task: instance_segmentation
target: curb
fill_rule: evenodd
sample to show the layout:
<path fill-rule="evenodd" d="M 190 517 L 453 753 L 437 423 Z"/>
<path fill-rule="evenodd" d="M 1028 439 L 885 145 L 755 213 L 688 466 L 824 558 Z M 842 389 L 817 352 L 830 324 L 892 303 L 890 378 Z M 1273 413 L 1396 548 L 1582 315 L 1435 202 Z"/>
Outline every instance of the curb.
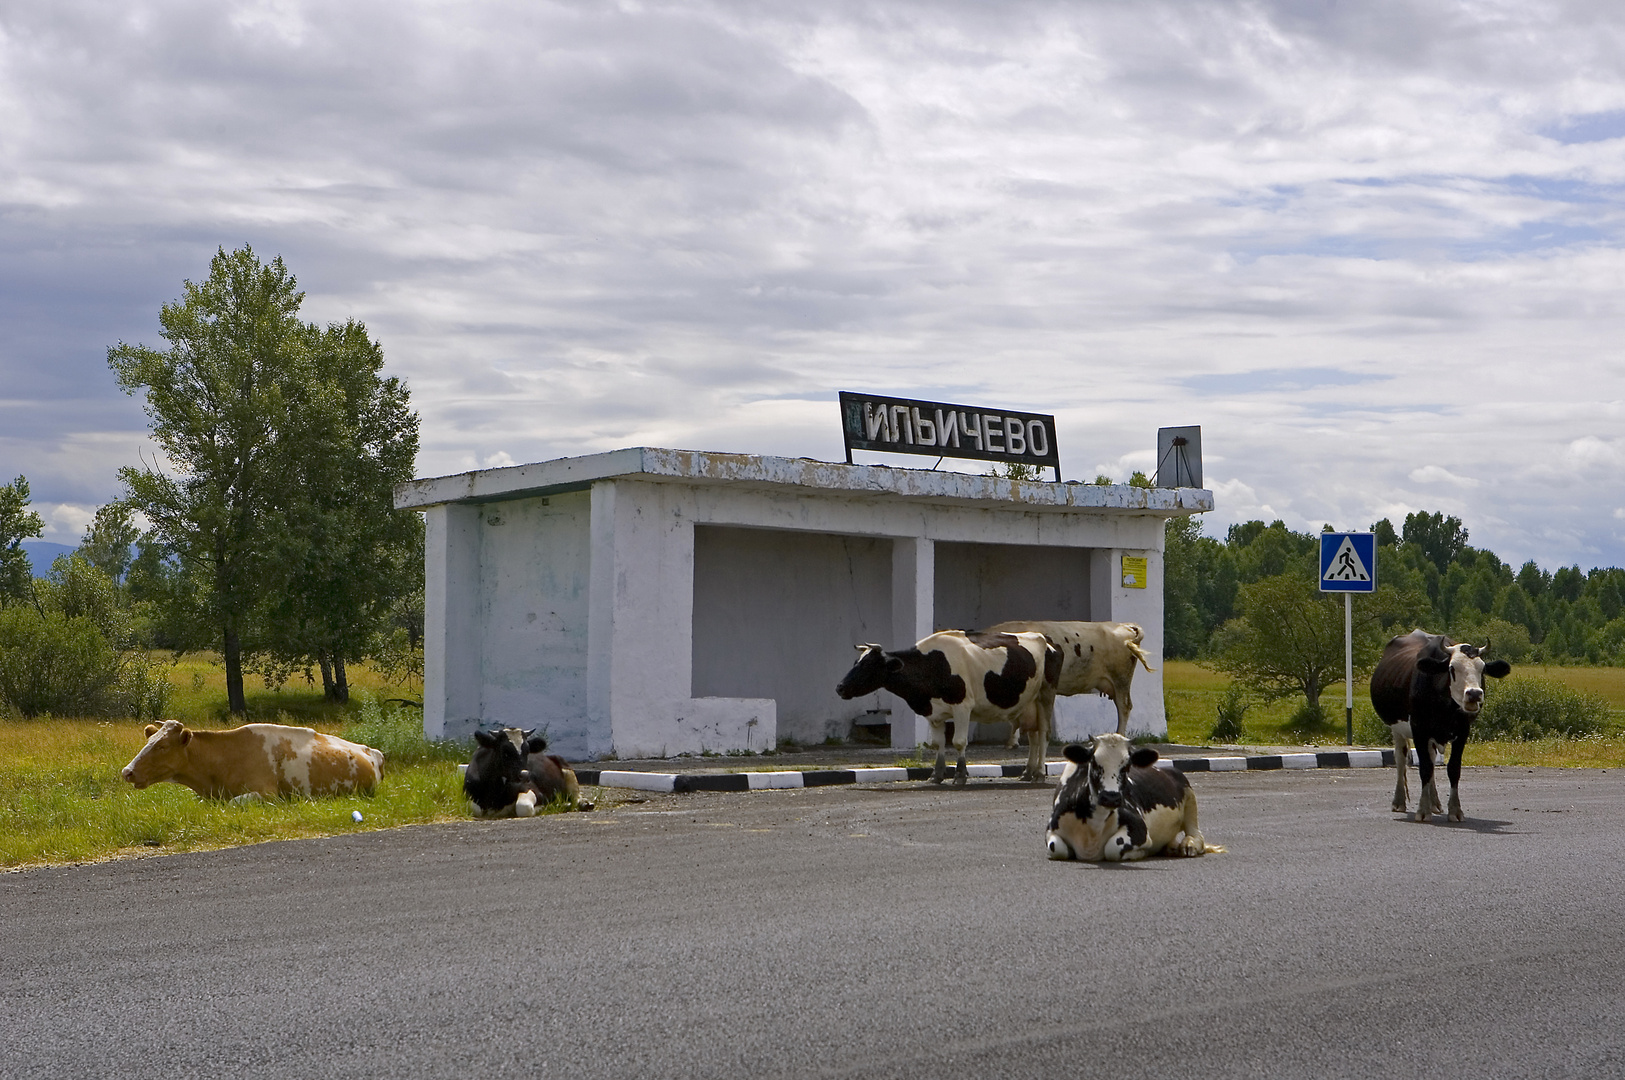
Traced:
<path fill-rule="evenodd" d="M 838 770 L 674 774 L 636 771 L 573 769 L 580 784 L 634 789 L 660 793 L 729 792 L 928 780 L 933 770 L 928 767 L 876 767 Z M 1393 767 L 1394 750 L 1353 750 L 1347 751 L 1262 755 L 1159 759 L 1156 766 L 1186 772 L 1265 771 L 1289 769 L 1336 769 Z M 1024 772 L 1024 765 L 971 764 L 966 767 L 970 778 L 1017 778 Z M 1046 775 L 1060 776 L 1068 762 L 1046 761 Z M 1415 763 L 1415 750 L 1409 757 Z"/>

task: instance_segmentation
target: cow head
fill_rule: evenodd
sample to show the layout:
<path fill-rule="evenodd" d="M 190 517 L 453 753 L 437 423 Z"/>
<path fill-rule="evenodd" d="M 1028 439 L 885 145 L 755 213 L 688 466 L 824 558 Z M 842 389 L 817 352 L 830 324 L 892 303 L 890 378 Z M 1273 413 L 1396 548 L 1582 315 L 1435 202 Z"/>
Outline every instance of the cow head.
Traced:
<path fill-rule="evenodd" d="M 844 701 L 875 692 L 883 688 L 888 675 L 903 669 L 903 661 L 895 656 L 888 656 L 879 644 L 857 645 L 860 656 L 857 662 L 837 685 L 836 692 Z"/>
<path fill-rule="evenodd" d="M 150 724 L 146 726 L 147 743 L 121 771 L 121 777 L 139 789 L 170 779 L 184 766 L 187 748 L 193 733 L 179 721 L 169 720 L 160 725 Z"/>
<path fill-rule="evenodd" d="M 1510 665 L 1504 659 L 1486 663 L 1482 656 L 1483 650 L 1469 644 L 1450 644 L 1441 646 L 1418 657 L 1417 668 L 1422 673 L 1442 680 L 1447 679 L 1449 693 L 1456 706 L 1469 715 L 1476 715 L 1481 709 L 1484 698 L 1483 676 L 1502 678 L 1510 673 Z"/>
<path fill-rule="evenodd" d="M 1050 859 L 1099 858 L 1099 845 L 1104 841 L 1111 813 L 1122 807 L 1127 793 L 1129 769 L 1133 766 L 1148 767 L 1157 760 L 1158 752 L 1149 748 L 1136 748 L 1123 736 L 1110 733 L 1096 736 L 1083 744 L 1069 745 L 1063 752 L 1068 762 L 1053 804 L 1047 839 Z"/>

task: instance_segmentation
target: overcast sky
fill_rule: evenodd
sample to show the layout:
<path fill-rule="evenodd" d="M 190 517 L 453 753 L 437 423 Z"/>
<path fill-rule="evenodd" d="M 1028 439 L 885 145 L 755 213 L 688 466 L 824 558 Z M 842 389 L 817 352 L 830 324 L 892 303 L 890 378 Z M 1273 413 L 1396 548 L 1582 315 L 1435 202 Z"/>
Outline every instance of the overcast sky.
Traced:
<path fill-rule="evenodd" d="M 642 445 L 842 458 L 836 390 L 861 389 L 1054 413 L 1068 477 L 1152 471 L 1158 426 L 1201 424 L 1213 535 L 1235 520 L 1282 518 L 1295 529 L 1358 528 L 1420 508 L 1459 515 L 1476 543 L 1516 562 L 1625 566 L 1625 4 L 1392 0 L 1272 2 L 844 3 L 163 3 L 0 2 L 0 474 L 27 474 L 51 540 L 73 543 L 96 506 L 120 494 L 115 469 L 151 452 L 140 402 L 119 392 L 104 356 L 118 340 L 161 346 L 156 315 L 223 245 L 283 256 L 307 293 L 306 319 L 365 321 L 424 417 L 420 476 Z"/>

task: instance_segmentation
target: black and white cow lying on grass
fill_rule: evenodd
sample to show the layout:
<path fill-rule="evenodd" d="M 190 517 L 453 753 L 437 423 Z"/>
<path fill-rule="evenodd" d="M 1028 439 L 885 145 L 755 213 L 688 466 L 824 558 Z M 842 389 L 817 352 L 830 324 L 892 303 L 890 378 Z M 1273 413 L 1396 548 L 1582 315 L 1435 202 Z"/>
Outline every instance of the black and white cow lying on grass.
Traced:
<path fill-rule="evenodd" d="M 1136 748 L 1123 736 L 1107 733 L 1065 748 L 1066 766 L 1054 801 L 1047 833 L 1048 856 L 1054 860 L 1135 861 L 1157 854 L 1192 857 L 1225 849 L 1207 844 L 1199 829 L 1196 795 L 1183 773 L 1155 768 L 1158 752 L 1150 748 Z"/>
<path fill-rule="evenodd" d="M 548 741 L 533 729 L 504 728 L 495 733 L 481 729 L 475 731 L 476 749 L 464 774 L 463 789 L 480 817 L 528 817 L 535 815 L 538 804 L 545 805 L 562 796 L 573 809 L 579 806 L 579 786 L 575 775 L 561 757 L 544 753 Z"/>
<path fill-rule="evenodd" d="M 1446 770 L 1450 785 L 1448 820 L 1464 820 L 1458 790 L 1464 746 L 1484 701 L 1484 676 L 1503 679 L 1512 669 L 1504 659 L 1486 663 L 1481 654 L 1489 648 L 1451 642 L 1449 638 L 1419 630 L 1392 638 L 1386 647 L 1371 677 L 1371 697 L 1376 713 L 1389 727 L 1394 744 L 1397 779 L 1392 809 L 1404 814 L 1408 803 L 1407 777 L 1408 743 L 1416 745 L 1421 787 L 1415 821 L 1426 822 L 1432 813 L 1443 812 L 1437 792 L 1434 759 L 1435 751 L 1448 744 L 1451 748 Z"/>
<path fill-rule="evenodd" d="M 915 713 L 928 719 L 937 756 L 931 782 L 942 783 L 945 777 L 945 723 L 954 722 L 953 740 L 958 756 L 954 785 L 967 783 L 966 747 L 972 721 L 987 723 L 1016 720 L 1031 709 L 1042 693 L 1052 698 L 1063 656 L 1041 633 L 997 633 L 948 630 L 932 634 L 909 649 L 888 653 L 878 644 L 859 645 L 860 659 L 837 686 L 837 695 L 846 700 L 885 689 L 902 698 Z M 1021 779 L 1033 781 L 1045 779 L 1044 739 L 1031 742 L 1027 767 Z"/>

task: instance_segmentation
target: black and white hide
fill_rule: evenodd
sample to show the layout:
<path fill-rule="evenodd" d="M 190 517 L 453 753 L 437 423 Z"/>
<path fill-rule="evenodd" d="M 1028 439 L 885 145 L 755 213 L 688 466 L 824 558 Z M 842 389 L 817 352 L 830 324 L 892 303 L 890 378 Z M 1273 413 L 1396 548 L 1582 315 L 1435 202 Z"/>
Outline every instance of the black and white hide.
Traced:
<path fill-rule="evenodd" d="M 931 782 L 940 783 L 945 779 L 945 724 L 954 722 L 954 743 L 958 756 L 954 785 L 964 785 L 967 780 L 966 746 L 972 722 L 1014 722 L 1030 710 L 1043 717 L 1052 712 L 1055 687 L 1063 656 L 1040 632 L 1000 633 L 948 630 L 931 634 L 909 649 L 889 653 L 877 644 L 858 645 L 860 659 L 837 686 L 837 693 L 844 701 L 884 689 L 903 699 L 913 712 L 928 719 L 937 756 Z M 1048 730 L 1036 731 L 1030 743 L 1028 764 L 1021 779 L 1035 781 L 1045 779 L 1043 755 L 1048 741 Z"/>
<path fill-rule="evenodd" d="M 464 775 L 463 784 L 465 794 L 474 805 L 477 816 L 485 817 L 534 816 L 538 805 L 563 795 L 573 806 L 577 803 L 579 789 L 575 775 L 560 757 L 544 753 L 548 741 L 533 729 L 504 728 L 496 732 L 480 729 L 475 732 L 476 749 Z"/>
<path fill-rule="evenodd" d="M 1196 795 L 1182 772 L 1154 768 L 1158 755 L 1153 748 L 1135 748 L 1124 736 L 1104 733 L 1083 744 L 1068 745 L 1063 753 L 1068 762 L 1053 802 L 1047 837 L 1048 858 L 1059 860 L 1106 861 L 1134 861 L 1158 854 L 1191 857 L 1224 850 L 1207 844 L 1199 829 Z"/>

